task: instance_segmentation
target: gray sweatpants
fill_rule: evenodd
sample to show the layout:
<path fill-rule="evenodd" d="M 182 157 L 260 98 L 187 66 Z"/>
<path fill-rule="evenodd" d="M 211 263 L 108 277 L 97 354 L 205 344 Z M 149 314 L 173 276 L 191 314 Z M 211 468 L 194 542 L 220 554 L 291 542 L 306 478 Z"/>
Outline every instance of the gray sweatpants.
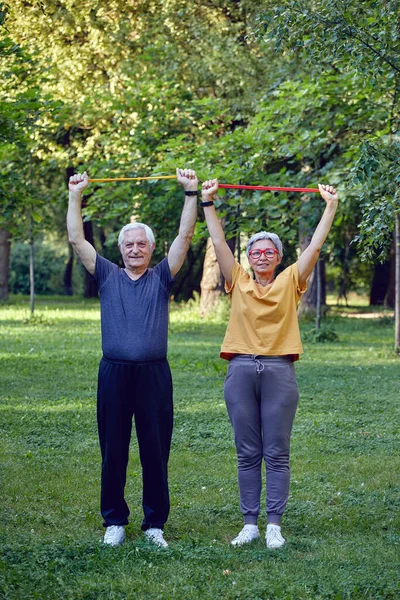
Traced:
<path fill-rule="evenodd" d="M 297 407 L 299 395 L 294 365 L 290 358 L 277 356 L 264 356 L 238 355 L 231 360 L 225 382 L 224 391 L 228 414 L 233 427 L 238 459 L 238 476 L 240 495 L 240 507 L 244 517 L 245 524 L 256 524 L 260 509 L 261 482 L 261 466 L 263 456 L 266 464 L 267 498 L 267 506 L 268 522 L 280 523 L 288 499 L 290 478 L 289 460 L 291 431 Z"/>

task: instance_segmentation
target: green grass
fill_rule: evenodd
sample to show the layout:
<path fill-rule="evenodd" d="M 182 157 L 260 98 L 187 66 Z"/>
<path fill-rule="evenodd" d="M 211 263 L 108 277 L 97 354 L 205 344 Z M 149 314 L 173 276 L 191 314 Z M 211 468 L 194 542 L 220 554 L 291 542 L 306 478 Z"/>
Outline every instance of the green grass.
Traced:
<path fill-rule="evenodd" d="M 228 543 L 243 525 L 238 502 L 235 450 L 221 391 L 227 364 L 217 356 L 225 328 L 226 306 L 222 306 L 213 319 L 199 320 L 195 303 L 171 310 L 169 353 L 175 388 L 175 425 L 170 466 L 171 515 L 165 531 L 171 547 L 159 551 L 144 541 L 141 531 L 141 476 L 136 440 L 132 440 L 126 495 L 132 512 L 125 545 L 118 548 L 104 547 L 98 506 L 100 465 L 95 412 L 96 376 L 100 355 L 99 312 L 97 302 L 41 298 L 37 303 L 37 317 L 30 322 L 26 298 L 0 307 L 0 438 L 2 506 L 0 541 L 0 599 L 78 600 L 135 599 L 250 599 L 291 600 L 398 599 L 400 592 L 398 572 L 400 551 L 399 360 L 393 353 L 393 325 L 388 318 L 361 319 L 333 316 L 327 320 L 339 337 L 339 342 L 321 344 L 305 342 L 305 355 L 297 366 L 301 398 L 293 432 L 291 493 L 283 525 L 287 545 L 280 551 L 267 551 L 262 538 L 250 546 L 236 549 Z M 260 526 L 265 530 L 266 519 L 263 513 Z M 340 306 L 340 313 L 353 310 Z M 310 329 L 310 321 L 301 326 Z"/>

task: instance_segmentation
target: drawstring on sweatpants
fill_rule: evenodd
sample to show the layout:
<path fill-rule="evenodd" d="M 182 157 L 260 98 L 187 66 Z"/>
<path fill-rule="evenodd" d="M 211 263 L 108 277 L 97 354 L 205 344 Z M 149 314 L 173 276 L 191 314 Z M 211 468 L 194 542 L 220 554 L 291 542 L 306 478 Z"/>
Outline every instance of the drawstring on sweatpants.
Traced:
<path fill-rule="evenodd" d="M 264 369 L 264 365 L 258 358 L 257 360 L 257 355 L 252 355 L 252 359 L 255 361 L 256 365 L 256 370 L 257 374 L 261 373 Z"/>

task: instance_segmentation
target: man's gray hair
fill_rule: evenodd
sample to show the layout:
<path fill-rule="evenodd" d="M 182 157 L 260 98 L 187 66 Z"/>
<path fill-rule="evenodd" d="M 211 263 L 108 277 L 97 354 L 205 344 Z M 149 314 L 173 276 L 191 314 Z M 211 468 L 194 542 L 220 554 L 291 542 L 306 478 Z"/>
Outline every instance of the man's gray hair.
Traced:
<path fill-rule="evenodd" d="M 124 235 L 126 231 L 132 230 L 140 228 L 144 229 L 146 236 L 147 240 L 148 240 L 151 247 L 155 244 L 155 238 L 152 229 L 145 224 L 137 222 L 133 222 L 135 223 L 130 223 L 124 226 L 121 230 L 118 237 L 118 246 L 122 245 L 124 239 Z"/>
<path fill-rule="evenodd" d="M 270 240 L 275 246 L 279 253 L 281 259 L 283 255 L 283 247 L 282 243 L 280 239 L 276 234 L 263 231 L 253 235 L 248 242 L 246 248 L 246 254 L 249 259 L 249 253 L 253 244 L 260 240 Z"/>

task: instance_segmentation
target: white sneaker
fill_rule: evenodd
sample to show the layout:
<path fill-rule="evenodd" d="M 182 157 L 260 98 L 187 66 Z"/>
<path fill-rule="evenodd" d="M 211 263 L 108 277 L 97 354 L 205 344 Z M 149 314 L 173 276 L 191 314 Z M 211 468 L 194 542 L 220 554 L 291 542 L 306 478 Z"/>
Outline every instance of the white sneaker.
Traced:
<path fill-rule="evenodd" d="M 241 546 L 251 542 L 259 537 L 259 530 L 257 525 L 251 524 L 246 524 L 237 536 L 231 541 L 231 545 L 236 546 Z"/>
<path fill-rule="evenodd" d="M 162 529 L 156 528 L 149 528 L 149 529 L 145 531 L 145 534 L 146 538 L 156 545 L 164 548 L 168 547 L 168 544 L 164 538 L 163 531 Z"/>
<path fill-rule="evenodd" d="M 125 533 L 124 526 L 119 526 L 116 525 L 112 526 L 108 526 L 105 533 L 104 538 L 104 544 L 107 544 L 113 546 L 121 545 L 125 540 Z"/>
<path fill-rule="evenodd" d="M 279 548 L 284 545 L 285 541 L 281 534 L 281 527 L 275 524 L 271 523 L 267 525 L 266 536 L 266 544 L 268 548 Z"/>

